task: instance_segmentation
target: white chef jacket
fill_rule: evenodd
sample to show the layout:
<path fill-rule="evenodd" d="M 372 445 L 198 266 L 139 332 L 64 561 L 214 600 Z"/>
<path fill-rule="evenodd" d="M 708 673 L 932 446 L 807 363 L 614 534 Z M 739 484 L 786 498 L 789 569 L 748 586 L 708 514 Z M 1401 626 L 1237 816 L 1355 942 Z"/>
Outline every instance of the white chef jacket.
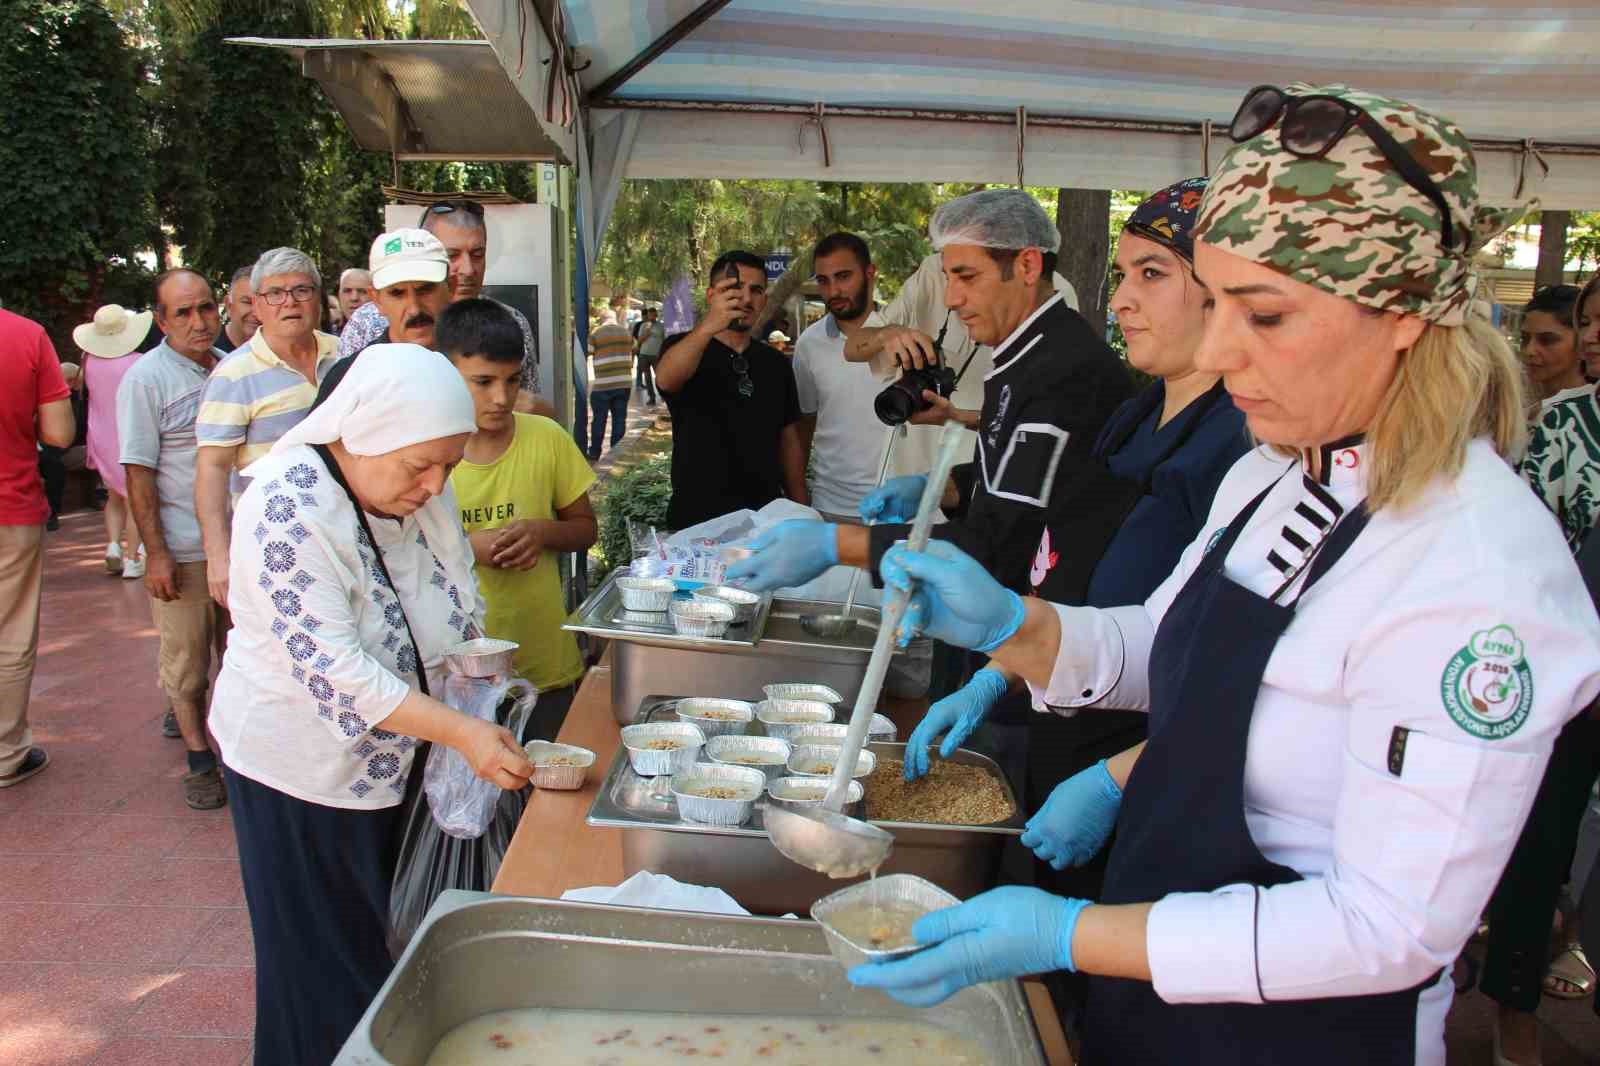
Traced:
<path fill-rule="evenodd" d="M 1308 591 L 1268 661 L 1249 732 L 1244 785 L 1246 823 L 1264 857 L 1301 873 L 1304 881 L 1264 888 L 1236 883 L 1210 892 L 1172 894 L 1155 903 L 1146 932 L 1155 992 L 1168 1003 L 1257 1002 L 1382 993 L 1410 987 L 1452 964 L 1479 920 L 1529 812 L 1557 733 L 1600 692 L 1600 623 L 1556 522 L 1486 441 L 1471 443 L 1461 474 L 1440 479 L 1410 508 L 1380 510 L 1344 556 Z M 1151 642 L 1169 606 L 1223 529 L 1265 486 L 1274 485 L 1224 561 L 1227 577 L 1264 597 L 1278 587 L 1300 541 L 1315 545 L 1328 496 L 1347 514 L 1365 497 L 1368 446 L 1327 452 L 1329 474 L 1314 491 L 1295 462 L 1264 448 L 1247 453 L 1225 476 L 1204 529 L 1145 604 L 1104 610 L 1056 605 L 1062 627 L 1059 655 L 1048 686 L 1031 687 L 1036 706 L 1147 708 Z M 1423 994 L 1418 1021 L 1418 1063 L 1444 1064 L 1444 1020 L 1450 992 L 1447 974 Z"/>

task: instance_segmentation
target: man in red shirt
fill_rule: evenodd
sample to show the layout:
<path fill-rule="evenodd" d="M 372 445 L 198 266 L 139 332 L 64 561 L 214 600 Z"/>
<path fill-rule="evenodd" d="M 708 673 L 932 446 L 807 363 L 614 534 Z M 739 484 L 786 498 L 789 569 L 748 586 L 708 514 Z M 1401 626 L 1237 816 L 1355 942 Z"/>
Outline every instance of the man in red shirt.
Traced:
<path fill-rule="evenodd" d="M 55 351 L 42 326 L 0 308 L 0 788 L 13 786 L 43 770 L 49 761 L 45 750 L 32 745 L 27 710 L 36 654 L 42 579 L 42 534 L 49 512 L 38 467 L 38 446 L 70 447 L 75 430 L 69 392 Z"/>

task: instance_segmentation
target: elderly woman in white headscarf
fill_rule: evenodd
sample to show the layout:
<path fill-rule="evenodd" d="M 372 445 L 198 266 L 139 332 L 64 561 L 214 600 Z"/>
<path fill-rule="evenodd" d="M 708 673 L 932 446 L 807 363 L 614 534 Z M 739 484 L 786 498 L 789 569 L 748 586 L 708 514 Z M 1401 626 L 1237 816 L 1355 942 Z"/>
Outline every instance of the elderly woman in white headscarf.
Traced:
<path fill-rule="evenodd" d="M 442 691 L 442 651 L 479 633 L 482 607 L 472 575 L 473 556 L 446 481 L 475 425 L 473 403 L 459 374 L 446 359 L 417 345 L 376 347 L 351 368 L 340 388 L 245 472 L 252 480 L 236 506 L 229 588 L 234 625 L 216 688 L 211 723 L 222 754 L 255 945 L 257 973 L 256 1063 L 330 1062 L 391 969 L 384 938 L 400 808 L 418 740 L 444 744 L 462 753 L 479 776 L 509 790 L 523 786 L 533 770 L 510 731 L 456 711 L 427 693 Z"/>

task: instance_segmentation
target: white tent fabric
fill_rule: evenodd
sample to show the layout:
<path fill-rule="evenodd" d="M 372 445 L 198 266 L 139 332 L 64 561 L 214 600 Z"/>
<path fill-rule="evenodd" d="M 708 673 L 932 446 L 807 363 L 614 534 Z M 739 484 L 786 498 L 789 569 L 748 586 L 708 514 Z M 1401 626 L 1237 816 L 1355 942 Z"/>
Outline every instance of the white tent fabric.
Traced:
<path fill-rule="evenodd" d="M 732 0 L 602 99 L 586 99 L 586 118 L 597 128 L 613 109 L 641 113 L 631 152 L 611 159 L 612 170 L 628 177 L 804 177 L 843 181 L 1017 180 L 1019 165 L 1028 183 L 1082 187 L 1153 188 L 1206 168 L 1202 123 L 1225 124 L 1245 89 L 1255 84 L 1342 81 L 1410 99 L 1455 118 L 1478 143 L 1487 197 L 1502 202 L 1538 195 L 1546 206 L 1585 208 L 1600 202 L 1600 131 L 1590 117 L 1600 86 L 1600 6 L 1589 0 L 1549 0 L 1536 8 L 1506 0 L 1451 6 L 1432 0 L 1329 0 L 1313 5 L 1294 0 L 1017 0 L 991 7 L 960 0 Z M 481 24 L 504 27 L 509 13 L 559 10 L 582 92 L 589 94 L 699 7 L 703 0 L 468 0 Z M 503 35 L 491 38 L 509 69 L 525 70 Z M 1208 150 L 1213 163 L 1228 146 L 1220 131 Z M 825 160 L 816 109 L 830 149 Z M 517 16 L 537 33 L 535 17 Z"/>

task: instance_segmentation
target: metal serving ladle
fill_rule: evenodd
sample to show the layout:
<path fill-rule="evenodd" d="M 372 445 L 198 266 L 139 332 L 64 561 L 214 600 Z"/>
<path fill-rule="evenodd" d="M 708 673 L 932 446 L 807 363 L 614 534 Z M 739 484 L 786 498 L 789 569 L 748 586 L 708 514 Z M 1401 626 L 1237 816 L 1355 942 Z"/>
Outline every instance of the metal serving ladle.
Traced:
<path fill-rule="evenodd" d="M 827 794 L 819 808 L 792 808 L 779 803 L 768 804 L 764 816 L 766 829 L 776 849 L 793 862 L 835 878 L 852 878 L 877 869 L 887 858 L 895 842 L 892 833 L 841 813 L 848 789 L 869 729 L 895 645 L 897 632 L 910 600 L 910 592 L 891 588 L 884 602 L 879 628 Z M 963 427 L 952 420 L 942 431 L 937 459 L 928 480 L 907 544 L 912 551 L 921 551 L 926 545 L 932 520 L 959 449 Z"/>

